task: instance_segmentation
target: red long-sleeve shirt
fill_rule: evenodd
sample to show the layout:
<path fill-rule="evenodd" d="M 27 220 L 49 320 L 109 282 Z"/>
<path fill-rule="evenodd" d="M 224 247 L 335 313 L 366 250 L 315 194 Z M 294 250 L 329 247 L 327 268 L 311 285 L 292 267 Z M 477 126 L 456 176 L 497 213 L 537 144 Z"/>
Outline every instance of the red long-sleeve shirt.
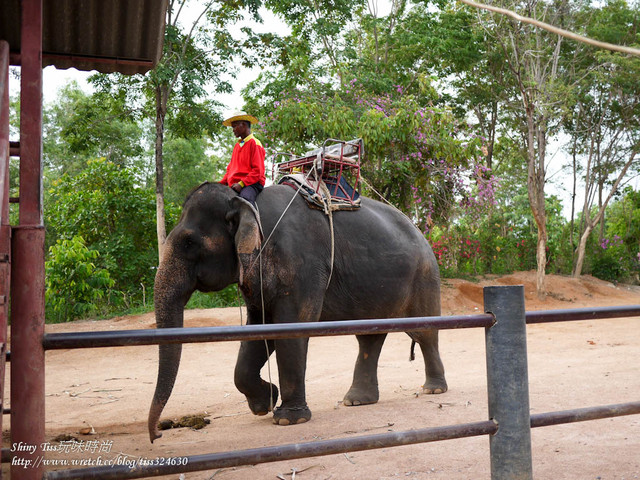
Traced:
<path fill-rule="evenodd" d="M 231 186 L 242 181 L 246 186 L 258 183 L 264 186 L 265 182 L 265 150 L 260 142 L 251 134 L 237 143 L 234 147 L 230 161 L 225 174 L 220 183 Z"/>

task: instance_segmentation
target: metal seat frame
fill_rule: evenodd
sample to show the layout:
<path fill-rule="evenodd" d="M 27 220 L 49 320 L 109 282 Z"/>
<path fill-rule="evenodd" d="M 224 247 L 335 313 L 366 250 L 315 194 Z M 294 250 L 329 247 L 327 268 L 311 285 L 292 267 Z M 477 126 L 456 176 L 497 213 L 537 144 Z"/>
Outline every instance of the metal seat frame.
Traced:
<path fill-rule="evenodd" d="M 290 153 L 278 152 L 272 156 L 273 165 L 272 174 L 274 181 L 281 176 L 293 173 L 302 173 L 308 175 L 311 170 L 316 169 L 311 174 L 315 180 L 323 179 L 333 199 L 345 202 L 345 199 L 353 205 L 355 201 L 360 178 L 360 167 L 363 151 L 363 139 L 358 139 L 347 141 L 330 138 L 325 141 L 321 147 L 299 156 Z M 351 193 L 345 189 L 342 180 L 344 174 L 347 174 L 352 183 Z M 276 163 L 275 158 L 280 155 L 290 156 L 290 160 Z M 316 187 L 316 194 L 320 187 L 319 181 Z"/>

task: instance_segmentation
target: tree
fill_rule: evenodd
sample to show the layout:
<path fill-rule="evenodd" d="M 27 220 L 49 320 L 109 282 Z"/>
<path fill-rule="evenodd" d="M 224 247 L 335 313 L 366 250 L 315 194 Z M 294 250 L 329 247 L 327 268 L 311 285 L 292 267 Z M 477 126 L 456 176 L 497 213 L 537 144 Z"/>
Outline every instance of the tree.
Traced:
<path fill-rule="evenodd" d="M 482 154 L 480 140 L 467 137 L 457 131 L 465 128 L 445 109 L 421 106 L 413 96 L 403 94 L 401 87 L 393 94 L 378 96 L 369 93 L 353 79 L 348 86 L 327 96 L 314 92 L 297 91 L 277 102 L 275 110 L 266 116 L 261 132 L 267 145 L 273 150 L 302 153 L 330 138 L 348 139 L 362 137 L 365 146 L 361 172 L 365 181 L 384 197 L 412 217 L 425 232 L 436 222 L 446 222 L 460 202 L 470 209 L 492 202 L 492 185 L 490 176 L 477 163 Z M 471 194 L 468 179 L 476 190 L 476 195 Z"/>
<path fill-rule="evenodd" d="M 640 283 L 640 192 L 626 186 L 623 192 L 622 196 L 611 204 L 607 213 L 607 236 L 612 239 L 616 237 L 620 238 L 626 250 L 626 263 L 630 265 L 629 269 L 632 273 L 633 279 L 636 283 Z"/>
<path fill-rule="evenodd" d="M 509 84 L 503 52 L 493 40 L 491 30 L 479 23 L 475 14 L 455 1 L 425 1 L 409 11 L 399 24 L 395 45 L 400 48 L 391 49 L 395 59 L 405 65 L 420 65 L 419 69 L 414 73 L 415 81 L 427 74 L 431 76 L 440 94 L 439 103 L 449 104 L 458 118 L 465 119 L 477 129 L 484 139 L 486 148 L 485 164 L 488 169 L 494 169 L 494 148 L 500 123 L 500 113 L 504 108 L 505 90 Z"/>
<path fill-rule="evenodd" d="M 295 8 L 288 1 L 266 3 L 276 6 L 291 27 L 291 34 L 279 45 L 281 54 L 273 56 L 275 68 L 264 73 L 243 92 L 247 105 L 264 120 L 259 127 L 269 150 L 301 153 L 323 143 L 328 138 L 348 139 L 362 136 L 364 141 L 363 176 L 380 194 L 406 212 L 426 231 L 436 222 L 448 221 L 459 203 L 470 209 L 491 201 L 491 176 L 482 165 L 481 140 L 446 107 L 435 107 L 438 97 L 417 57 L 411 32 L 401 28 L 406 2 L 393 2 L 391 14 L 384 18 L 378 18 L 374 2 L 369 2 L 367 12 L 360 2 L 342 1 L 325 25 L 317 12 L 326 6 L 303 2 Z M 328 41 L 322 36 L 331 31 L 332 55 L 327 52 Z M 470 185 L 481 195 L 473 195 Z M 327 30 L 316 29 L 318 24 Z M 311 55 L 322 51 L 325 55 Z"/>
<path fill-rule="evenodd" d="M 336 78 L 340 85 L 344 85 L 348 79 L 341 53 L 345 47 L 344 38 L 345 28 L 361 10 L 363 6 L 363 0 L 335 0 L 331 2 L 320 2 L 316 0 L 265 0 L 266 6 L 283 18 L 292 29 L 292 33 L 281 45 L 279 60 L 280 64 L 285 66 L 285 73 L 294 74 L 296 81 L 303 81 L 307 78 L 329 76 Z"/>
<path fill-rule="evenodd" d="M 135 172 L 129 168 L 122 168 L 104 159 L 91 160 L 85 169 L 76 176 L 65 174 L 54 182 L 46 192 L 45 207 L 45 219 L 48 246 L 53 246 L 59 241 L 71 240 L 75 237 L 82 237 L 88 250 L 100 252 L 100 256 L 93 259 L 96 268 L 107 270 L 114 282 L 114 289 L 127 298 L 139 294 L 141 283 L 147 288 L 152 287 L 157 256 L 153 222 L 155 206 L 153 191 L 138 185 Z M 169 210 L 172 223 L 177 219 L 177 208 L 173 207 Z"/>
<path fill-rule="evenodd" d="M 245 11 L 251 13 L 255 19 L 259 20 L 257 9 L 261 0 L 209 1 L 205 6 L 199 6 L 186 0 L 170 0 L 167 14 L 163 52 L 159 65 L 145 76 L 138 75 L 131 77 L 115 74 L 94 76 L 90 80 L 105 94 L 129 98 L 129 105 L 137 105 L 147 117 L 152 118 L 155 126 L 155 166 L 156 228 L 159 256 L 166 238 L 164 167 L 163 146 L 167 129 L 176 136 L 200 138 L 203 134 L 212 135 L 220 128 L 220 115 L 216 112 L 220 104 L 207 99 L 211 92 L 231 92 L 231 84 L 222 78 L 227 74 L 234 75 L 232 59 L 239 58 L 246 62 L 250 59 L 248 46 L 259 43 L 262 36 L 251 34 L 250 29 L 241 29 L 246 36 L 241 42 L 232 36 L 230 28 L 244 18 Z M 184 31 L 180 22 L 188 8 L 199 9 L 194 21 Z"/>
<path fill-rule="evenodd" d="M 599 51 L 588 47 L 581 57 L 581 80 L 577 88 L 568 126 L 573 139 L 573 145 L 583 145 L 580 149 L 576 148 L 572 155 L 584 158 L 583 176 L 584 186 L 584 201 L 582 209 L 583 224 L 579 243 L 576 252 L 576 259 L 573 275 L 577 277 L 582 273 L 588 238 L 599 223 L 602 227 L 600 241 L 604 230 L 604 216 L 608 205 L 632 174 L 640 172 L 640 164 L 637 159 L 640 143 L 640 86 L 637 81 L 640 70 L 640 59 L 616 53 Z M 615 44 L 626 45 L 637 43 L 637 33 L 640 26 L 640 11 L 631 9 L 624 1 L 614 0 L 598 9 L 588 9 L 585 14 L 589 36 Z"/>
<path fill-rule="evenodd" d="M 102 157 L 122 167 L 140 166 L 144 153 L 143 145 L 144 137 L 144 130 L 121 98 L 96 94 L 85 93 L 76 82 L 71 82 L 60 89 L 56 102 L 45 106 L 43 126 L 43 159 L 48 179 L 57 178 L 66 173 L 73 176 L 81 172 L 89 159 Z"/>
<path fill-rule="evenodd" d="M 166 185 L 165 202 L 180 205 L 191 190 L 205 180 L 220 178 L 224 175 L 229 156 L 223 158 L 216 156 L 211 157 L 206 153 L 209 143 L 205 139 L 187 138 L 172 138 L 167 139 L 163 148 L 165 161 L 165 175 Z"/>
<path fill-rule="evenodd" d="M 571 71 L 568 67 L 571 57 L 564 55 L 565 47 L 562 37 L 500 17 L 482 15 L 483 24 L 491 40 L 499 45 L 505 59 L 507 80 L 503 97 L 501 101 L 510 117 L 509 126 L 518 133 L 525 148 L 528 168 L 527 180 L 529 201 L 538 232 L 537 249 L 537 291 L 540 296 L 546 294 L 545 279 L 546 254 L 548 237 L 545 192 L 548 139 L 558 131 L 560 114 L 567 96 L 568 88 L 575 81 L 568 76 Z M 526 17 L 543 18 L 550 23 L 570 28 L 576 20 L 575 12 L 570 4 L 564 1 L 551 3 L 537 0 L 529 0 L 519 8 Z M 507 5 L 513 10 L 514 4 Z"/>

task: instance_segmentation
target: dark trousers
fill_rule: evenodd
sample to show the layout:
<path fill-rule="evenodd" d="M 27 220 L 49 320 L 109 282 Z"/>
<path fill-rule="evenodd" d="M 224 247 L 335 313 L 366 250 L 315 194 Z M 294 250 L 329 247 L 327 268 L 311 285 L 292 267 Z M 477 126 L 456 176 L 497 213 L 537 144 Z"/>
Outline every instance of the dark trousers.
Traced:
<path fill-rule="evenodd" d="M 259 193 L 263 190 L 264 186 L 258 183 L 256 183 L 251 185 L 245 186 L 241 191 L 239 195 L 243 198 L 248 201 L 255 206 L 255 202 L 257 197 Z"/>

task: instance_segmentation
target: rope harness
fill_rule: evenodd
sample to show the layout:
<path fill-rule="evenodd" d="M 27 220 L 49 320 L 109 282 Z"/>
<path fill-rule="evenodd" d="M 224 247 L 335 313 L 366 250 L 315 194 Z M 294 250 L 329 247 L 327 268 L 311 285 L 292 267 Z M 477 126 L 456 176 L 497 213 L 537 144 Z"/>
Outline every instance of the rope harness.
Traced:
<path fill-rule="evenodd" d="M 257 261 L 259 266 L 260 292 L 262 320 L 262 325 L 266 324 L 264 297 L 263 274 L 262 254 L 285 214 L 286 214 L 296 197 L 300 192 L 303 185 L 301 184 L 298 188 L 281 215 L 267 238 L 263 243 L 256 258 L 248 270 L 247 274 L 252 271 Z M 269 410 L 273 412 L 275 408 L 273 396 L 273 386 L 271 370 L 270 355 L 268 342 L 265 338 L 264 343 L 265 345 L 267 369 L 269 388 Z M 330 281 L 333 268 L 334 249 L 333 242 L 333 225 L 331 215 L 330 217 L 331 235 L 332 239 L 331 258 L 331 270 L 329 280 Z M 262 233 L 259 210 L 256 204 L 256 219 L 260 227 Z M 311 169 L 306 178 L 315 170 Z M 242 322 L 242 311 L 241 313 L 241 324 Z"/>
<path fill-rule="evenodd" d="M 328 289 L 331 280 L 334 267 L 335 253 L 335 239 L 333 219 L 333 211 L 346 209 L 343 204 L 333 202 L 332 197 L 325 183 L 320 179 L 319 187 L 323 194 L 315 196 L 321 199 L 324 213 L 327 215 L 329 222 L 331 242 L 330 255 L 330 268 L 329 277 L 325 289 Z M 311 175 L 316 172 L 315 164 L 304 177 L 304 181 L 298 181 L 286 184 L 296 189 L 293 196 L 278 219 L 274 227 L 267 238 L 263 243 L 258 253 L 257 257 L 248 269 L 247 273 L 251 272 L 258 261 L 262 262 L 262 254 L 278 227 L 281 221 L 298 195 L 303 195 L 308 202 L 312 202 L 305 194 L 306 183 Z M 259 224 L 260 223 L 258 210 L 256 217 Z M 319 204 L 316 199 L 313 204 Z M 262 274 L 261 276 L 261 286 L 262 284 Z M 353 206 L 349 209 L 353 210 Z"/>

